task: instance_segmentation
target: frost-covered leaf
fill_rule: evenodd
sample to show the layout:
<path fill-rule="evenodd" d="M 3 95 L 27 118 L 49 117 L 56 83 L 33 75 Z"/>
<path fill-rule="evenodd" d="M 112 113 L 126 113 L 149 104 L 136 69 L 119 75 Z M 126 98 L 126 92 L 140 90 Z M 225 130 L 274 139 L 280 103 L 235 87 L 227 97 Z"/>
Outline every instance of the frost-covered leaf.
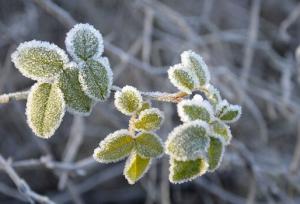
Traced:
<path fill-rule="evenodd" d="M 183 122 L 198 120 L 202 120 L 208 122 L 209 122 L 214 118 L 214 114 L 213 109 L 209 102 L 206 100 L 200 100 L 200 95 L 195 95 L 193 99 L 191 100 L 183 100 L 177 105 L 178 113 L 178 114 Z"/>
<path fill-rule="evenodd" d="M 163 120 L 163 114 L 159 109 L 155 108 L 151 108 L 145 110 L 140 113 L 139 117 L 134 124 L 134 128 L 137 130 L 147 131 L 151 131 L 155 130 L 159 128 Z"/>
<path fill-rule="evenodd" d="M 57 46 L 51 43 L 33 40 L 32 41 L 21 43 L 11 57 L 17 69 L 25 76 L 32 79 L 37 80 L 49 81 L 53 79 L 60 74 L 63 68 L 64 64 L 68 63 L 68 58 L 64 51 Z"/>
<path fill-rule="evenodd" d="M 220 103 L 222 99 L 220 94 L 219 90 L 212 85 L 210 84 L 208 84 L 204 87 L 206 88 L 201 90 L 204 91 L 205 94 L 210 103 L 214 106 L 215 106 Z"/>
<path fill-rule="evenodd" d="M 208 148 L 209 144 L 209 136 L 208 138 L 209 129 L 208 125 L 205 121 L 195 120 L 197 121 L 188 122 L 184 124 L 177 127 L 170 133 L 166 142 L 166 153 L 172 157 L 177 160 L 183 161 L 192 160 L 196 159 L 204 155 Z"/>
<path fill-rule="evenodd" d="M 107 99 L 109 97 L 112 84 L 112 72 L 106 58 L 100 58 L 99 60 L 95 60 L 91 59 L 86 61 L 86 63 L 83 63 L 81 68 L 80 69 L 79 80 L 81 84 L 82 88 L 86 95 L 87 95 L 91 98 L 97 101 L 103 101 Z"/>
<path fill-rule="evenodd" d="M 149 158 L 144 158 L 138 155 L 137 153 L 133 152 L 127 160 L 125 166 L 124 171 L 123 173 L 129 184 L 133 184 L 143 177 L 143 176 L 148 170 L 151 164 L 151 159 Z"/>
<path fill-rule="evenodd" d="M 230 127 L 223 122 L 218 120 L 211 122 L 211 128 L 213 133 L 218 135 L 222 137 L 223 137 L 225 144 L 228 145 L 230 143 L 232 136 L 231 132 Z"/>
<path fill-rule="evenodd" d="M 135 88 L 131 86 L 124 86 L 121 91 L 117 91 L 115 95 L 115 105 L 117 109 L 121 112 L 126 115 L 131 115 L 137 111 L 142 107 L 142 97 L 139 91 Z"/>
<path fill-rule="evenodd" d="M 169 178 L 170 182 L 175 183 L 173 184 L 178 184 L 193 180 L 194 179 L 199 176 L 203 175 L 207 170 L 208 166 L 208 164 L 206 160 L 202 158 L 194 159 L 196 160 L 183 161 L 179 161 L 171 157 L 170 160 L 170 171 Z"/>
<path fill-rule="evenodd" d="M 52 136 L 57 128 L 58 128 L 61 122 L 65 112 L 65 104 L 64 100 L 63 95 L 57 84 L 43 83 L 36 83 L 31 89 L 27 102 L 26 106 L 26 110 L 27 120 L 29 125 L 37 136 L 44 138 L 48 138 Z"/>
<path fill-rule="evenodd" d="M 151 103 L 147 101 L 144 101 L 142 104 L 141 108 L 137 111 L 137 114 L 139 114 L 143 111 L 147 109 L 150 109 L 151 107 Z"/>
<path fill-rule="evenodd" d="M 219 116 L 219 118 L 223 121 L 227 123 L 231 123 L 235 122 L 240 118 L 241 114 L 241 107 L 238 105 L 231 105 L 231 104 L 225 108 L 221 113 Z"/>
<path fill-rule="evenodd" d="M 157 157 L 161 155 L 162 154 L 164 150 L 162 142 L 158 135 L 154 134 L 155 133 L 142 132 L 136 136 L 135 141 L 136 146 L 135 146 L 137 153 L 141 155 L 143 157 L 149 158 L 153 157 Z"/>
<path fill-rule="evenodd" d="M 172 66 L 168 71 L 168 75 L 170 80 L 172 84 L 180 90 L 189 94 L 191 94 L 191 93 L 198 83 L 196 77 L 190 70 L 186 68 L 181 64 L 179 64 Z"/>
<path fill-rule="evenodd" d="M 66 38 L 65 42 L 67 50 L 74 59 L 79 62 L 80 60 L 84 60 L 85 61 L 91 58 L 96 57 L 94 58 L 100 57 L 103 52 L 103 40 L 102 36 L 99 31 L 95 29 L 92 25 L 86 24 L 77 24 L 68 32 Z"/>
<path fill-rule="evenodd" d="M 66 65 L 62 73 L 59 77 L 58 81 L 58 85 L 62 91 L 63 93 L 67 108 L 70 112 L 77 114 L 85 115 L 89 115 L 91 111 L 93 106 L 93 102 L 83 91 L 79 81 L 79 71 L 78 66 L 74 63 L 68 63 L 70 64 Z"/>
<path fill-rule="evenodd" d="M 204 61 L 201 56 L 192 51 L 186 51 L 181 54 L 181 60 L 183 65 L 188 68 L 192 70 L 195 74 L 196 75 L 200 86 L 204 86 L 205 84 L 209 83 L 210 79 L 210 74 L 207 67 L 206 63 Z"/>
<path fill-rule="evenodd" d="M 224 152 L 224 145 L 223 138 L 217 137 L 210 137 L 210 144 L 208 150 L 208 155 L 209 171 L 213 171 L 217 169 L 221 163 Z"/>
<path fill-rule="evenodd" d="M 102 163 L 104 163 L 115 162 L 123 159 L 129 155 L 132 150 L 134 146 L 134 140 L 127 129 L 122 129 L 108 135 L 105 139 L 100 142 L 99 147 L 96 148 L 93 155 L 94 159 Z"/>

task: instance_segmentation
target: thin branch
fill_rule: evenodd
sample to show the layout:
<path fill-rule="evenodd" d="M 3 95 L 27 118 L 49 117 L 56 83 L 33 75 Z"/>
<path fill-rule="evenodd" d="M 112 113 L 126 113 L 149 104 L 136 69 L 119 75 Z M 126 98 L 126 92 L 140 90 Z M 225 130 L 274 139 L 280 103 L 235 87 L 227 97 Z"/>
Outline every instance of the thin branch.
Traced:
<path fill-rule="evenodd" d="M 73 121 L 72 128 L 71 126 L 70 136 L 68 141 L 67 146 L 64 153 L 64 157 L 63 161 L 67 163 L 72 162 L 74 159 L 82 142 L 84 131 L 84 121 L 82 117 L 80 116 L 74 116 Z M 60 175 L 59 179 L 59 183 L 58 186 L 60 190 L 64 189 L 66 185 L 68 178 L 68 172 L 64 172 Z"/>
<path fill-rule="evenodd" d="M 279 32 L 283 39 L 286 40 L 290 40 L 290 36 L 287 31 L 290 26 L 297 20 L 300 15 L 300 3 L 298 3 L 298 4 L 286 19 L 283 20 L 279 28 Z"/>
<path fill-rule="evenodd" d="M 13 100 L 22 100 L 27 99 L 27 97 L 29 93 L 29 91 L 20 91 L 22 92 L 18 92 L 6 94 L 0 95 L 0 104 L 3 104 L 11 102 Z"/>
<path fill-rule="evenodd" d="M 0 168 L 3 168 L 4 170 L 8 175 L 17 187 L 20 192 L 25 196 L 30 203 L 34 203 L 35 201 L 41 203 L 50 204 L 54 204 L 48 197 L 40 195 L 33 191 L 31 189 L 27 183 L 21 178 L 20 177 L 6 160 L 0 154 Z"/>
<path fill-rule="evenodd" d="M 246 42 L 245 46 L 245 50 L 243 64 L 242 74 L 241 81 L 243 85 L 247 85 L 249 74 L 251 67 L 254 54 L 253 46 L 256 42 L 258 33 L 259 21 L 259 16 L 261 4 L 261 0 L 254 0 L 252 4 L 251 11 L 251 19 L 248 34 L 248 38 L 249 38 Z"/>

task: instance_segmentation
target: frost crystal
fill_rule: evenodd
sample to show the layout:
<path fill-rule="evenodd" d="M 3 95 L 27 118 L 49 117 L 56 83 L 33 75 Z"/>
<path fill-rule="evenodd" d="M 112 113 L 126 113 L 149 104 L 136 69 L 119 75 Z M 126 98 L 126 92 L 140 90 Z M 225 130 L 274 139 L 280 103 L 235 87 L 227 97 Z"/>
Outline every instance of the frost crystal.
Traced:
<path fill-rule="evenodd" d="M 64 51 L 57 46 L 51 43 L 33 40 L 32 41 L 21 43 L 11 57 L 17 69 L 25 76 L 34 80 L 43 81 L 52 81 L 55 77 L 59 75 L 63 68 L 64 64 L 68 63 L 69 60 L 67 56 Z"/>
<path fill-rule="evenodd" d="M 99 31 L 95 29 L 92 25 L 86 24 L 77 24 L 68 32 L 66 38 L 65 42 L 67 50 L 74 59 L 78 62 L 83 61 L 81 60 L 85 61 L 92 58 L 96 58 L 100 57 L 103 52 L 104 47 L 103 44 L 103 40 L 102 36 Z"/>

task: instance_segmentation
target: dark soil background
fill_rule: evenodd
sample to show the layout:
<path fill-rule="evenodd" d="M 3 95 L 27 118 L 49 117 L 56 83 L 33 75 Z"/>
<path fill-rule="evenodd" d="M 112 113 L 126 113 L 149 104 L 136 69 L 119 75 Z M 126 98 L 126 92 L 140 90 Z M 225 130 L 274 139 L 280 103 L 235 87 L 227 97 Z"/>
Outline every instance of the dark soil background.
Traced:
<path fill-rule="evenodd" d="M 88 22 L 100 30 L 105 39 L 105 55 L 109 57 L 114 74 L 114 84 L 119 86 L 132 85 L 143 91 L 177 91 L 167 80 L 166 71 L 168 67 L 180 61 L 180 53 L 185 50 L 192 49 L 203 56 L 211 71 L 213 83 L 220 89 L 223 96 L 233 103 L 241 104 L 243 108 L 242 118 L 232 128 L 234 138 L 231 145 L 227 148 L 221 167 L 215 172 L 206 174 L 192 182 L 179 185 L 171 185 L 168 180 L 168 157 L 165 156 L 157 161 L 143 179 L 135 185 L 129 185 L 121 173 L 125 162 L 107 165 L 96 163 L 91 157 L 94 149 L 103 138 L 109 133 L 127 126 L 128 119 L 116 110 L 113 105 L 113 96 L 106 102 L 97 104 L 89 117 L 79 118 L 67 113 L 62 124 L 54 136 L 48 140 L 42 140 L 34 136 L 27 124 L 24 112 L 25 108 L 25 101 L 15 101 L 0 105 L 0 153 L 35 192 L 46 196 L 56 203 L 147 203 L 179 204 L 198 203 L 300 203 L 300 58 L 297 62 L 296 50 L 300 42 L 300 2 L 295 0 L 129 0 L 57 0 L 53 2 L 49 0 L 0 0 L 0 94 L 24 90 L 31 86 L 34 82 L 22 76 L 10 61 L 10 56 L 20 42 L 34 39 L 52 42 L 64 48 L 65 35 L 75 22 Z M 26 200 L 0 166 L 0 203 L 22 203 Z M 152 104 L 166 113 L 166 120 L 158 134 L 165 140 L 173 127 L 179 124 L 175 105 L 156 102 Z"/>

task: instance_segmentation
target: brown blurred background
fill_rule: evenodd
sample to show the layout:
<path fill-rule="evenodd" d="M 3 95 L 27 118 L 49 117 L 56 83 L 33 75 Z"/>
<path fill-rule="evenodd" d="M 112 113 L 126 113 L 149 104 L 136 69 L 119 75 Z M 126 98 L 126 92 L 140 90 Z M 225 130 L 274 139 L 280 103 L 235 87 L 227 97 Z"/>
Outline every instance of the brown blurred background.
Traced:
<path fill-rule="evenodd" d="M 209 66 L 215 86 L 220 89 L 223 97 L 234 103 L 241 104 L 243 108 L 242 118 L 232 128 L 234 139 L 227 149 L 221 166 L 216 172 L 206 174 L 192 182 L 179 185 L 171 185 L 168 180 L 168 157 L 165 156 L 154 163 L 144 178 L 134 186 L 128 185 L 122 174 L 123 162 L 108 165 L 98 164 L 90 157 L 94 149 L 103 138 L 109 133 L 127 126 L 128 118 L 114 109 L 112 97 L 106 103 L 98 103 L 89 117 L 81 118 L 67 114 L 62 124 L 54 136 L 48 140 L 42 140 L 33 135 L 25 121 L 25 101 L 14 101 L 8 104 L 0 105 L 0 153 L 35 192 L 46 196 L 56 203 L 161 203 L 165 204 L 212 203 L 300 203 L 300 94 L 299 90 L 300 76 L 300 58 L 298 63 L 295 55 L 296 49 L 300 42 L 300 2 L 295 0 L 129 0 L 57 0 L 53 2 L 49 0 L 0 0 L 0 93 L 7 93 L 26 89 L 34 83 L 21 75 L 10 61 L 10 54 L 20 42 L 34 39 L 52 42 L 64 48 L 65 33 L 77 22 L 87 22 L 99 29 L 105 38 L 105 55 L 109 57 L 114 74 L 114 84 L 119 86 L 132 85 L 143 91 L 177 91 L 167 80 L 166 71 L 168 67 L 180 61 L 180 52 L 191 49 L 202 55 Z M 0 203 L 22 203 L 28 201 L 0 167 Z M 165 122 L 158 133 L 165 140 L 172 128 L 179 124 L 175 105 L 156 102 L 152 104 L 163 110 L 166 116 Z"/>

